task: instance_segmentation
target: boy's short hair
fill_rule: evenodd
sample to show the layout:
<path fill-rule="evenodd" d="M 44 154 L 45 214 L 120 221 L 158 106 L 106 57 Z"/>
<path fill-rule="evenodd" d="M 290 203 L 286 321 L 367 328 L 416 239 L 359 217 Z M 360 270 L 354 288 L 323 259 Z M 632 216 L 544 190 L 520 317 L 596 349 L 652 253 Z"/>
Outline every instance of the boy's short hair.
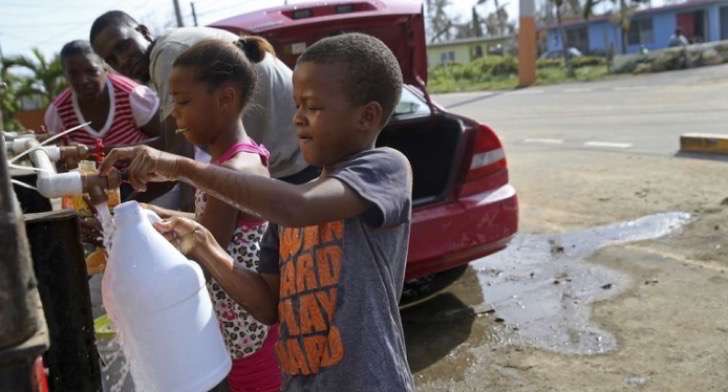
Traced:
<path fill-rule="evenodd" d="M 85 56 L 90 55 L 97 56 L 88 41 L 82 40 L 75 40 L 67 43 L 63 46 L 60 52 L 60 56 L 61 62 L 69 57 L 76 55 L 80 55 Z"/>
<path fill-rule="evenodd" d="M 139 24 L 134 18 L 125 12 L 118 10 L 113 10 L 107 12 L 96 18 L 91 27 L 90 34 L 90 42 L 93 42 L 97 35 L 101 33 L 105 28 L 111 25 L 120 26 L 122 25 L 135 26 Z"/>
<path fill-rule="evenodd" d="M 346 93 L 353 104 L 362 105 L 372 101 L 378 102 L 384 110 L 383 125 L 387 122 L 399 101 L 403 82 L 401 69 L 396 58 L 390 49 L 380 40 L 372 36 L 360 33 L 347 33 L 322 39 L 311 46 L 298 58 L 297 64 L 309 62 L 319 64 L 345 64 L 348 75 L 344 79 Z"/>

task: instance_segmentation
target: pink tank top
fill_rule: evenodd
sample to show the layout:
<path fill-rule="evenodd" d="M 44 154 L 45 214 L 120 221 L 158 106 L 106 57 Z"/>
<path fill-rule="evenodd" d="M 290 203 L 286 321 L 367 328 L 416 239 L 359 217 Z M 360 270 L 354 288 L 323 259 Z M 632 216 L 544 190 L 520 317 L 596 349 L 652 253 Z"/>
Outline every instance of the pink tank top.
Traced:
<path fill-rule="evenodd" d="M 264 146 L 256 144 L 252 139 L 251 141 L 234 144 L 218 158 L 212 161 L 212 163 L 220 165 L 228 161 L 241 152 L 257 153 L 260 156 L 262 164 L 267 167 L 270 156 L 269 151 Z"/>
<path fill-rule="evenodd" d="M 259 156 L 263 165 L 268 168 L 270 153 L 263 145 L 259 145 L 252 139 L 246 142 L 235 144 L 229 148 L 218 158 L 211 161 L 212 164 L 221 165 L 233 158 L 238 154 L 242 152 L 253 153 L 257 153 Z M 257 224 L 265 222 L 259 219 L 245 214 L 239 221 L 239 225 L 246 225 Z"/>
<path fill-rule="evenodd" d="M 233 359 L 237 360 L 249 357 L 265 348 L 264 345 L 268 338 L 270 327 L 257 320 L 227 295 L 217 281 L 212 278 L 207 281 L 207 287 L 222 330 L 224 339 Z M 225 249 L 237 266 L 253 271 L 257 271 L 259 264 L 260 243 L 267 227 L 267 222 L 244 214 L 240 219 L 234 231 L 230 242 Z M 258 154 L 263 164 L 267 166 L 269 153 L 265 147 L 258 145 L 252 141 L 236 144 L 231 147 L 217 159 L 213 160 L 213 164 L 220 165 L 231 159 L 240 153 L 249 153 Z M 207 203 L 207 193 L 197 190 L 195 197 L 195 213 L 198 218 L 203 214 Z M 244 366 L 244 362 L 240 362 L 239 366 Z"/>

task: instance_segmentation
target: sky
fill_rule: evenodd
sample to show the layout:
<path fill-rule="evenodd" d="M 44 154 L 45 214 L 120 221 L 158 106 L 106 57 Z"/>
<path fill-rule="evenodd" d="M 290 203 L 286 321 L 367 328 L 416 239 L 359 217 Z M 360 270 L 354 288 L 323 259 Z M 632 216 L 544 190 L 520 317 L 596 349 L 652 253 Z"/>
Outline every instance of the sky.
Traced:
<path fill-rule="evenodd" d="M 49 55 L 58 52 L 65 43 L 75 39 L 87 39 L 91 24 L 96 17 L 108 10 L 121 9 L 161 33 L 164 29 L 173 27 L 175 20 L 173 0 L 0 0 L 0 47 L 4 56 L 20 54 L 29 55 L 31 48 L 38 47 L 44 54 Z M 221 19 L 239 14 L 283 4 L 284 0 L 194 0 L 199 25 L 208 24 Z M 470 18 L 470 9 L 477 0 L 452 0 L 453 5 L 448 10 L 453 15 L 458 15 L 464 20 Z M 190 0 L 180 0 L 184 23 L 189 26 L 193 24 Z M 508 0 L 508 12 L 512 19 L 517 17 L 518 0 Z M 482 14 L 490 13 L 494 7 L 490 4 L 478 6 Z M 303 3 L 307 1 L 289 0 L 289 4 Z"/>

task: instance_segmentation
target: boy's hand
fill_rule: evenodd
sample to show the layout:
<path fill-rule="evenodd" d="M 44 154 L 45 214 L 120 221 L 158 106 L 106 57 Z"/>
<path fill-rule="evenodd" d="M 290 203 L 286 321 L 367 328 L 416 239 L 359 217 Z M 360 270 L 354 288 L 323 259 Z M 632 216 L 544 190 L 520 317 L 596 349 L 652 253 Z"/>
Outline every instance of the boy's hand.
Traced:
<path fill-rule="evenodd" d="M 153 226 L 182 253 L 195 259 L 204 254 L 207 249 L 210 245 L 210 238 L 213 242 L 212 236 L 206 228 L 192 219 L 178 217 L 174 217 L 155 224 Z"/>
<path fill-rule="evenodd" d="M 128 175 L 128 180 L 134 189 L 142 192 L 146 190 L 146 183 L 151 182 L 162 182 L 176 180 L 178 176 L 177 169 L 178 160 L 183 158 L 178 156 L 160 151 L 144 145 L 137 145 L 137 146 L 118 148 L 112 150 L 100 165 L 99 170 L 100 174 L 107 175 L 117 161 L 131 161 L 130 165 L 127 171 Z"/>

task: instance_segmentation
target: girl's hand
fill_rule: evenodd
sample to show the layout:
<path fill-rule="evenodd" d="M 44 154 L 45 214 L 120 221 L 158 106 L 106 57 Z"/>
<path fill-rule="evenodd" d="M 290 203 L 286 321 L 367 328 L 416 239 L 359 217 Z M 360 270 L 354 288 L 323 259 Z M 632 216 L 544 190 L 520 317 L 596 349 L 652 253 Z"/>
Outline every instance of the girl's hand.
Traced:
<path fill-rule="evenodd" d="M 140 202 L 139 205 L 143 208 L 151 211 L 158 215 L 160 218 L 164 219 L 168 219 L 170 216 L 167 214 L 163 213 L 162 209 L 155 205 L 147 203 Z"/>
<path fill-rule="evenodd" d="M 192 219 L 175 217 L 161 221 L 153 226 L 184 255 L 196 258 L 210 249 L 211 241 L 215 242 L 212 236 L 206 228 Z"/>
<path fill-rule="evenodd" d="M 118 161 L 131 161 L 130 165 L 127 171 L 128 175 L 128 180 L 135 190 L 142 192 L 146 190 L 146 183 L 151 182 L 162 182 L 176 180 L 179 174 L 177 168 L 178 160 L 185 158 L 157 150 L 145 145 L 137 145 L 137 146 L 117 148 L 112 150 L 100 165 L 99 170 L 100 174 L 106 175 L 111 171 L 114 164 Z"/>

